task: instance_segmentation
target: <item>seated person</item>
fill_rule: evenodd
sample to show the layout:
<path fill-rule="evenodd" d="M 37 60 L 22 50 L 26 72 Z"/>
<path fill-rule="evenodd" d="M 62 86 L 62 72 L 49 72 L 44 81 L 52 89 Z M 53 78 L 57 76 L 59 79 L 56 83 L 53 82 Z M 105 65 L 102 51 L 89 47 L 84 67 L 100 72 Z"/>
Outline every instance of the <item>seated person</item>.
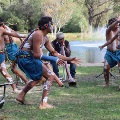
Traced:
<path fill-rule="evenodd" d="M 59 53 L 63 55 L 62 51 L 61 46 L 64 45 L 65 55 L 68 57 L 70 57 L 71 53 L 70 45 L 68 41 L 66 40 L 64 40 L 64 33 L 60 32 L 59 31 L 56 35 L 56 39 L 51 42 L 52 45 L 55 50 Z M 76 70 L 75 72 L 76 68 L 76 65 L 74 63 L 68 62 L 66 63 L 70 64 L 70 73 L 73 79 L 74 77 L 75 79 Z M 54 73 L 59 77 L 59 72 L 58 65 L 54 62 L 50 62 L 53 68 Z"/>

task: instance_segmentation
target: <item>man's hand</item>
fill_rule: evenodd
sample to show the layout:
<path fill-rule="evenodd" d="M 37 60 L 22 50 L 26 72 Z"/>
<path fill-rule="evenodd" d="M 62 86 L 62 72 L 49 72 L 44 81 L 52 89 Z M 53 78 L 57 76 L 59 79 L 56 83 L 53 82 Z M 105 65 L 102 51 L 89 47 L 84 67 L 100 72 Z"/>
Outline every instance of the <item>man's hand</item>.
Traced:
<path fill-rule="evenodd" d="M 99 46 L 99 49 L 102 50 L 104 48 L 101 46 Z"/>
<path fill-rule="evenodd" d="M 120 46 L 119 44 L 116 48 L 120 50 Z"/>
<path fill-rule="evenodd" d="M 57 63 L 59 66 L 64 66 L 65 65 L 65 61 L 61 59 L 59 59 Z"/>
<path fill-rule="evenodd" d="M 65 46 L 64 40 L 63 39 L 60 43 L 61 46 Z"/>
<path fill-rule="evenodd" d="M 75 58 L 71 58 L 70 62 L 76 64 L 77 66 L 81 66 L 80 65 L 81 62 L 82 64 L 81 59 L 74 57 Z"/>
<path fill-rule="evenodd" d="M 21 43 L 25 40 L 23 38 L 19 38 L 21 42 Z"/>
<path fill-rule="evenodd" d="M 19 33 L 20 38 L 26 38 L 27 36 L 20 34 Z"/>

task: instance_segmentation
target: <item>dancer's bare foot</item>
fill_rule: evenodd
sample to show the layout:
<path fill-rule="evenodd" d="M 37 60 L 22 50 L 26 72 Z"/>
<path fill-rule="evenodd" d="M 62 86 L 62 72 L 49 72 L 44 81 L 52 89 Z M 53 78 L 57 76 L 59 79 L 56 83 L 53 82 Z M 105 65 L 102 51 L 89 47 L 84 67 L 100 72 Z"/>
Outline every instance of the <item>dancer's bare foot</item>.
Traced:
<path fill-rule="evenodd" d="M 105 84 L 105 87 L 109 87 L 109 84 Z"/>
<path fill-rule="evenodd" d="M 43 103 L 41 104 L 40 104 L 39 108 L 42 109 L 51 109 L 56 107 L 54 106 L 53 106 L 47 103 Z"/>
<path fill-rule="evenodd" d="M 63 87 L 64 85 L 61 81 L 59 84 L 59 87 Z"/>
<path fill-rule="evenodd" d="M 21 97 L 21 95 L 18 95 L 16 99 L 18 101 L 23 104 L 25 104 L 25 102 L 24 98 Z"/>
<path fill-rule="evenodd" d="M 18 94 L 22 91 L 17 89 L 16 89 L 12 92 Z"/>

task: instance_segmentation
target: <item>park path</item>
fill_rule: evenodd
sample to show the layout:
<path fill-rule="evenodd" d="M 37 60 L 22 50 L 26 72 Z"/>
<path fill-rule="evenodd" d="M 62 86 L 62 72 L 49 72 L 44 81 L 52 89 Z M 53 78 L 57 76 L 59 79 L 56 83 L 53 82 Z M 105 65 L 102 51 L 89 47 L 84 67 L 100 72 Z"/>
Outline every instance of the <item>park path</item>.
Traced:
<path fill-rule="evenodd" d="M 81 63 L 80 67 L 81 66 L 87 66 L 85 67 L 90 66 L 103 66 L 103 63 Z"/>

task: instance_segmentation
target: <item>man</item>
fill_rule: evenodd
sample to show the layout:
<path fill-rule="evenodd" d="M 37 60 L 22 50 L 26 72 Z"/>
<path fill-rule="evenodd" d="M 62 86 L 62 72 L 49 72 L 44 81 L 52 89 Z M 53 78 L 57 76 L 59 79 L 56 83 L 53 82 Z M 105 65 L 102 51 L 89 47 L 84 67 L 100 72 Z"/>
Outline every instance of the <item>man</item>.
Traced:
<path fill-rule="evenodd" d="M 18 51 L 18 45 L 15 43 L 14 42 L 12 37 L 7 35 L 4 35 L 5 49 L 6 47 L 5 51 L 6 49 L 7 56 L 9 61 L 14 62 L 16 54 Z M 28 81 L 27 79 L 19 69 L 18 70 L 16 65 L 12 65 L 11 63 L 11 71 L 23 80 L 26 85 Z M 4 29 L 8 32 L 13 32 L 11 31 L 15 32 L 7 26 L 3 24 Z M 22 43 L 22 39 L 20 39 L 21 41 Z"/>
<path fill-rule="evenodd" d="M 54 79 L 55 79 L 55 77 L 54 73 L 49 70 L 46 66 L 46 65 L 43 64 L 41 60 L 45 60 L 48 58 L 49 60 L 49 56 L 47 56 L 43 55 L 41 46 L 42 47 L 45 41 L 44 42 L 44 38 L 47 34 L 52 32 L 53 25 L 52 22 L 52 18 L 47 16 L 44 17 L 42 17 L 38 22 L 38 28 L 40 29 L 37 29 L 31 33 L 31 34 L 26 40 L 20 48 L 21 49 L 18 54 L 17 57 L 17 63 L 19 67 L 31 80 L 23 89 L 21 93 L 17 96 L 16 100 L 22 103 L 24 103 L 24 99 L 27 92 L 31 89 L 38 83 L 39 83 L 43 75 L 46 79 L 47 79 L 43 86 L 43 92 L 41 101 L 39 107 L 40 109 L 53 108 L 55 107 L 47 103 L 48 99 L 48 95 Z M 61 55 L 57 53 L 56 53 L 54 49 L 50 47 L 50 44 L 45 43 L 46 47 L 49 51 L 51 53 L 55 56 L 57 56 L 58 57 L 54 57 L 54 61 L 59 62 L 58 56 L 61 59 L 67 60 L 75 63 L 79 63 L 80 62 L 79 59 L 75 58 L 68 58 Z"/>
<path fill-rule="evenodd" d="M 70 45 L 68 41 L 66 40 L 64 40 L 64 33 L 62 32 L 58 32 L 56 35 L 56 39 L 51 42 L 54 49 L 59 53 L 63 55 L 61 46 L 64 45 L 65 55 L 68 57 L 70 57 L 71 53 Z M 76 65 L 74 63 L 68 62 L 66 63 L 70 64 L 70 73 L 73 79 L 74 77 L 75 79 L 76 70 L 75 72 L 76 68 Z M 54 73 L 59 77 L 59 72 L 58 65 L 56 63 L 52 62 L 51 63 L 51 64 L 53 68 Z"/>
<path fill-rule="evenodd" d="M 19 91 L 17 89 L 15 84 L 14 83 L 12 78 L 8 72 L 7 73 L 5 62 L 5 57 L 4 50 L 5 46 L 4 45 L 4 35 L 7 35 L 15 37 L 22 38 L 23 37 L 24 39 L 24 36 L 21 36 L 17 34 L 17 33 L 12 31 L 11 33 L 7 32 L 4 28 L 3 25 L 4 23 L 1 17 L 0 18 L 0 71 L 1 73 L 5 78 L 9 83 L 10 81 L 13 91 L 13 92 L 18 93 Z"/>
<path fill-rule="evenodd" d="M 120 50 L 117 49 L 118 45 L 118 40 L 117 35 L 118 37 L 117 33 L 118 35 L 118 24 L 120 21 L 120 15 L 117 19 L 115 18 L 111 18 L 108 22 L 108 28 L 106 30 L 106 41 L 107 41 L 104 45 L 100 46 L 99 47 L 102 51 L 103 47 L 107 46 L 107 50 L 104 58 L 105 59 L 104 62 L 104 76 L 106 84 L 105 86 L 109 86 L 109 74 L 110 68 L 111 68 L 117 65 L 118 63 L 119 69 L 120 72 L 120 56 L 119 58 L 118 54 L 120 51 Z"/>

